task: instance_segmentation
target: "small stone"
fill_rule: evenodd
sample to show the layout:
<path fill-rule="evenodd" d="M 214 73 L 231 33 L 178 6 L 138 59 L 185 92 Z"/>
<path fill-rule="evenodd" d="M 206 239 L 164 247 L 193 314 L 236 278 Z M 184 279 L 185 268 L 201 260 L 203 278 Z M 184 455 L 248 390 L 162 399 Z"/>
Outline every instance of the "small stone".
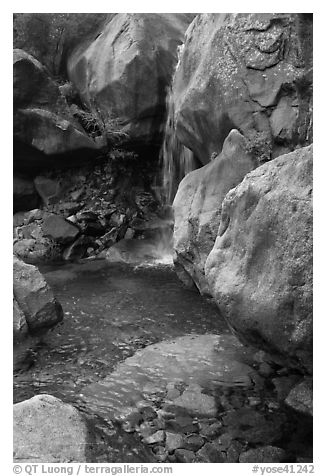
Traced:
<path fill-rule="evenodd" d="M 155 456 L 154 456 L 156 460 L 160 462 L 164 462 L 167 460 L 168 454 L 164 447 L 162 446 L 157 446 L 152 449 L 152 450 Z"/>
<path fill-rule="evenodd" d="M 259 366 L 259 367 L 258 371 L 260 375 L 266 378 L 270 376 L 273 372 L 273 370 L 271 366 L 266 362 L 262 362 Z"/>
<path fill-rule="evenodd" d="M 170 390 L 168 390 L 166 397 L 169 400 L 173 400 L 179 397 L 180 396 L 180 392 L 175 388 L 174 388 Z"/>
<path fill-rule="evenodd" d="M 248 402 L 250 406 L 255 407 L 253 406 L 257 406 L 261 404 L 261 399 L 259 397 L 255 397 L 249 396 L 248 398 Z"/>
<path fill-rule="evenodd" d="M 286 461 L 286 454 L 284 450 L 280 448 L 271 446 L 262 447 L 249 450 L 240 454 L 239 461 L 241 463 L 280 463 Z"/>
<path fill-rule="evenodd" d="M 216 422 L 210 425 L 205 425 L 203 424 L 201 425 L 200 434 L 208 438 L 216 436 L 221 428 L 222 428 L 222 423 L 218 421 L 216 421 Z"/>
<path fill-rule="evenodd" d="M 157 412 L 150 406 L 146 406 L 148 407 L 141 408 L 140 411 L 144 420 L 153 420 L 157 418 Z"/>
<path fill-rule="evenodd" d="M 165 420 L 163 418 L 159 417 L 151 421 L 151 424 L 157 429 L 163 429 L 163 431 L 166 427 Z"/>
<path fill-rule="evenodd" d="M 237 463 L 239 460 L 239 456 L 242 450 L 242 446 L 241 443 L 235 440 L 233 440 L 230 445 L 227 451 L 227 455 L 226 460 L 228 463 Z"/>
<path fill-rule="evenodd" d="M 161 430 L 158 430 L 153 434 L 143 439 L 144 443 L 149 444 L 161 443 L 164 442 L 165 438 L 165 431 Z"/>
<path fill-rule="evenodd" d="M 173 420 L 168 420 L 166 421 L 166 425 L 167 429 L 170 429 L 176 432 L 191 433 L 198 431 L 198 424 L 194 422 L 193 421 L 190 417 L 182 417 L 180 416 Z"/>
<path fill-rule="evenodd" d="M 185 441 L 184 436 L 178 433 L 176 433 L 166 432 L 166 448 L 168 452 L 172 452 L 179 448 L 184 448 L 184 445 Z"/>
<path fill-rule="evenodd" d="M 186 390 L 181 396 L 174 400 L 174 404 L 188 410 L 191 415 L 200 415 L 205 416 L 212 417 L 216 415 L 216 408 L 215 401 L 214 397 L 194 391 L 190 390 Z"/>
<path fill-rule="evenodd" d="M 184 463 L 190 463 L 194 462 L 195 458 L 195 453 L 191 451 L 184 449 L 177 449 L 175 452 L 175 454 L 177 462 Z"/>
<path fill-rule="evenodd" d="M 233 435 L 229 433 L 225 433 L 221 435 L 214 441 L 214 442 L 220 450 L 227 450 L 229 447 L 233 439 Z"/>
<path fill-rule="evenodd" d="M 210 443 L 206 443 L 196 454 L 196 455 L 198 462 L 215 463 L 224 463 L 226 459 L 226 455 L 219 451 L 214 444 Z"/>
<path fill-rule="evenodd" d="M 185 444 L 185 448 L 195 452 L 197 451 L 204 445 L 205 441 L 201 436 L 197 435 L 191 435 L 187 437 L 186 436 Z"/>
<path fill-rule="evenodd" d="M 124 236 L 125 239 L 131 239 L 133 238 L 135 234 L 135 230 L 131 229 L 133 228 L 128 228 L 126 231 L 125 235 Z"/>
<path fill-rule="evenodd" d="M 143 438 L 146 438 L 152 435 L 157 430 L 148 422 L 144 422 L 140 424 L 138 431 Z"/>

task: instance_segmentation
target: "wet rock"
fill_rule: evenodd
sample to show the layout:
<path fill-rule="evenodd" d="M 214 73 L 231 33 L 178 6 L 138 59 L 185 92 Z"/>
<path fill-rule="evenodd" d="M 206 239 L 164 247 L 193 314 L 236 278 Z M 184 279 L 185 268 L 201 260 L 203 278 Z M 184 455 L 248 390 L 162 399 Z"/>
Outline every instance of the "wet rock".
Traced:
<path fill-rule="evenodd" d="M 213 442 L 216 447 L 217 448 L 221 451 L 225 451 L 226 450 L 230 447 L 231 443 L 233 440 L 233 435 L 230 433 L 223 433 L 216 439 Z"/>
<path fill-rule="evenodd" d="M 159 430 L 157 431 L 151 435 L 143 439 L 145 440 L 143 440 L 146 444 L 163 443 L 165 440 L 165 431 L 161 430 Z"/>
<path fill-rule="evenodd" d="M 232 130 L 224 142 L 222 153 L 205 166 L 188 174 L 180 183 L 173 205 L 175 221 L 174 226 L 173 243 L 175 254 L 174 261 L 176 265 L 176 271 L 180 279 L 188 286 L 189 280 L 184 281 L 183 277 L 184 273 L 179 272 L 181 267 L 192 279 L 201 293 L 210 294 L 204 272 L 205 262 L 213 247 L 220 226 L 222 202 L 228 191 L 238 185 L 247 173 L 255 168 L 255 159 L 247 152 L 245 138 L 237 130 Z"/>
<path fill-rule="evenodd" d="M 196 460 L 198 460 L 198 462 L 209 463 L 224 463 L 226 459 L 226 455 L 217 449 L 216 445 L 215 445 L 211 443 L 206 443 L 196 454 Z"/>
<path fill-rule="evenodd" d="M 167 431 L 166 434 L 166 441 L 165 445 L 168 452 L 172 452 L 177 449 L 180 448 L 184 448 L 185 440 L 184 436 L 182 434 L 176 433 L 172 433 Z"/>
<path fill-rule="evenodd" d="M 192 420 L 192 418 L 184 416 L 184 417 L 180 416 L 178 418 L 172 419 L 166 421 L 166 428 L 172 430 L 176 432 L 191 433 L 196 432 L 198 429 L 198 424 Z"/>
<path fill-rule="evenodd" d="M 277 447 L 269 446 L 266 446 L 258 448 L 249 450 L 240 454 L 239 461 L 241 463 L 280 463 L 286 461 L 286 452 L 282 449 Z"/>
<path fill-rule="evenodd" d="M 298 384 L 291 390 L 289 394 L 285 400 L 285 403 L 292 408 L 298 411 L 308 415 L 313 415 L 313 396 L 312 379 L 307 377 L 303 381 Z"/>
<path fill-rule="evenodd" d="M 174 400 L 174 405 L 179 406 L 187 410 L 191 416 L 203 416 L 212 417 L 216 415 L 216 410 L 215 399 L 211 396 L 187 389 L 182 395 Z"/>
<path fill-rule="evenodd" d="M 80 232 L 78 228 L 70 222 L 62 217 L 58 215 L 52 214 L 45 219 L 42 225 L 43 235 L 52 239 L 57 242 L 62 244 L 66 244 L 72 241 L 77 237 Z"/>
<path fill-rule="evenodd" d="M 195 452 L 197 451 L 204 445 L 205 441 L 201 436 L 197 435 L 189 435 L 191 436 L 187 436 L 185 440 L 184 448 Z"/>
<path fill-rule="evenodd" d="M 249 146 L 261 161 L 290 151 L 297 147 L 308 145 L 312 140 L 312 16 L 299 14 L 265 13 L 226 14 L 204 13 L 197 16 L 187 31 L 183 50 L 173 83 L 173 95 L 177 136 L 183 145 L 192 150 L 202 163 L 206 164 L 214 151 L 220 153 L 224 140 L 232 128 L 240 130 L 248 140 Z"/>
<path fill-rule="evenodd" d="M 218 421 L 214 423 L 209 425 L 210 424 L 199 424 L 200 432 L 201 435 L 207 438 L 211 438 L 217 435 L 220 431 L 222 427 L 222 423 Z"/>
<path fill-rule="evenodd" d="M 239 185 L 228 193 L 223 202 L 219 232 L 213 248 L 206 261 L 205 272 L 212 293 L 220 311 L 241 339 L 267 351 L 272 350 L 291 366 L 298 367 L 308 373 L 312 372 L 312 158 L 312 145 L 279 157 L 249 173 Z"/>
<path fill-rule="evenodd" d="M 243 447 L 241 443 L 237 441 L 233 440 L 230 444 L 227 450 L 226 457 L 226 462 L 229 463 L 235 463 L 239 462 L 239 457 Z"/>
<path fill-rule="evenodd" d="M 184 449 L 176 449 L 175 451 L 176 461 L 182 463 L 190 463 L 194 462 L 195 458 L 195 453 L 192 451 L 191 451 Z"/>
<path fill-rule="evenodd" d="M 55 298 L 50 288 L 41 274 L 35 266 L 27 264 L 16 257 L 13 260 L 14 282 L 13 280 L 14 295 L 20 308 L 24 314 L 30 331 L 34 331 L 43 328 L 51 327 L 59 322 L 63 319 L 63 313 L 62 308 Z"/>
<path fill-rule="evenodd" d="M 71 405 L 66 404 L 57 398 L 50 395 L 39 395 L 14 405 L 14 461 L 21 463 L 23 462 L 48 463 L 87 462 L 88 445 L 91 439 L 91 436 L 84 419 L 78 411 Z"/>
<path fill-rule="evenodd" d="M 22 239 L 19 241 L 15 242 L 13 246 L 13 250 L 14 254 L 23 259 L 27 258 L 29 256 L 30 252 L 34 250 L 35 244 L 35 240 L 33 239 Z"/>
<path fill-rule="evenodd" d="M 160 462 L 164 462 L 167 460 L 168 454 L 164 447 L 162 446 L 158 446 L 153 448 L 153 451 L 155 455 L 155 459 Z"/>
<path fill-rule="evenodd" d="M 146 438 L 150 436 L 154 433 L 156 432 L 156 428 L 152 426 L 150 422 L 144 422 L 140 424 L 139 427 L 138 431 L 140 435 L 144 438 Z"/>

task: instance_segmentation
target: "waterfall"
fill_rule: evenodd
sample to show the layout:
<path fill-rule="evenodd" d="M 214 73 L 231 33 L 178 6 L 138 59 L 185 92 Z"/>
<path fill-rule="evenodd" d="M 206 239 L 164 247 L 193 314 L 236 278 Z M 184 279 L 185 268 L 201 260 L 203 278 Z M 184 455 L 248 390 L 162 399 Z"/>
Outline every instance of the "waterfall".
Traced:
<path fill-rule="evenodd" d="M 178 47 L 178 60 L 174 75 L 166 97 L 166 102 L 167 118 L 164 131 L 164 137 L 162 147 L 160 153 L 160 162 L 162 194 L 163 203 L 171 205 L 176 194 L 180 180 L 191 171 L 197 168 L 196 160 L 193 152 L 182 144 L 178 138 L 176 132 L 176 123 L 174 102 L 173 93 L 173 85 L 176 72 L 180 63 L 184 44 Z"/>

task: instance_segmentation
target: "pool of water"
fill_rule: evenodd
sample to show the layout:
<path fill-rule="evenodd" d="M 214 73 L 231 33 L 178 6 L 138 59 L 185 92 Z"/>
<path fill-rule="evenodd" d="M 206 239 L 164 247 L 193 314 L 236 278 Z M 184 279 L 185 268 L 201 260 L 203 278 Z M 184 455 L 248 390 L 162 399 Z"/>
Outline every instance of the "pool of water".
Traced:
<path fill-rule="evenodd" d="M 247 419 L 258 418 L 264 422 L 265 433 L 273 420 L 275 425 L 281 419 L 285 432 L 281 439 L 284 447 L 289 448 L 294 459 L 300 444 L 306 452 L 307 436 L 311 434 L 309 421 L 303 425 L 301 417 L 293 416 L 285 409 L 272 410 L 268 400 L 275 397 L 273 390 L 260 381 L 253 358 L 253 350 L 242 346 L 230 332 L 224 320 L 220 317 L 213 301 L 185 288 L 177 278 L 171 265 L 157 265 L 136 266 L 109 263 L 103 259 L 74 264 L 40 266 L 41 271 L 62 305 L 64 312 L 64 321 L 41 337 L 29 341 L 14 351 L 14 403 L 42 394 L 50 394 L 76 406 L 85 416 L 94 430 L 95 441 L 92 462 L 153 462 L 153 454 L 135 433 L 126 433 L 119 417 L 126 413 L 145 397 L 159 399 L 173 381 L 181 381 L 185 387 L 200 386 L 205 393 L 214 397 L 219 415 L 228 414 L 225 432 L 238 423 L 238 410 L 248 412 Z M 294 442 L 292 437 L 300 426 L 304 431 Z M 258 399 L 260 403 L 252 411 L 250 401 Z M 231 430 L 241 439 L 243 429 Z"/>

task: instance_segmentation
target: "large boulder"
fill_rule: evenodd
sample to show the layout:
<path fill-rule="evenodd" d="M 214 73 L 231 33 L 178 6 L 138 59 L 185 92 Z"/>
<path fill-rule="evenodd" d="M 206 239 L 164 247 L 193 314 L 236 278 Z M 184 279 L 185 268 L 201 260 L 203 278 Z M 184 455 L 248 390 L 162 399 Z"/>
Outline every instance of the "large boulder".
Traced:
<path fill-rule="evenodd" d="M 82 42 L 69 57 L 67 66 L 69 78 L 78 90 L 82 99 L 92 111 L 96 112 L 109 128 L 115 125 L 113 120 L 117 119 L 123 131 L 129 135 L 129 140 L 135 145 L 160 145 L 161 128 L 164 117 L 166 89 L 171 80 L 177 60 L 177 46 L 182 43 L 185 31 L 194 14 L 121 13 L 114 16 L 110 16 L 100 29 L 96 38 Z"/>
<path fill-rule="evenodd" d="M 187 286 L 195 284 L 201 293 L 209 293 L 208 287 L 204 272 L 205 263 L 208 255 L 213 248 L 220 224 L 222 202 L 228 191 L 240 183 L 246 174 L 255 168 L 256 162 L 246 149 L 246 142 L 243 136 L 236 130 L 232 130 L 225 141 L 222 152 L 207 165 L 188 174 L 181 182 L 173 204 L 175 220 L 174 228 L 173 243 L 175 254 L 174 259 L 177 275 Z"/>
<path fill-rule="evenodd" d="M 31 55 L 21 49 L 15 49 L 13 74 L 14 84 L 14 165 L 16 170 L 27 171 L 32 168 L 38 167 L 39 169 L 53 165 L 60 155 L 64 155 L 88 151 L 89 156 L 93 154 L 97 147 L 95 143 L 85 132 L 72 115 L 66 100 L 61 92 L 58 84 L 51 78 L 43 65 Z M 54 155 L 54 160 L 50 157 Z"/>
<path fill-rule="evenodd" d="M 15 321 L 14 326 L 19 329 L 24 327 L 22 319 L 22 315 L 24 315 L 28 326 L 29 331 L 33 332 L 42 329 L 51 327 L 59 322 L 63 319 L 63 314 L 62 307 L 55 298 L 52 291 L 39 271 L 35 266 L 25 263 L 14 255 L 13 262 L 13 287 L 15 300 L 14 303 L 14 313 Z"/>
<path fill-rule="evenodd" d="M 242 183 L 228 193 L 223 202 L 220 226 L 214 247 L 208 257 L 205 268 L 205 273 L 212 294 L 222 314 L 240 338 L 254 345 L 283 356 L 286 362 L 307 372 L 312 372 L 312 175 L 312 145 L 280 157 L 259 167 L 245 177 Z"/>
<path fill-rule="evenodd" d="M 64 403 L 60 400 L 50 395 L 42 394 L 21 402 L 14 405 L 13 418 L 14 423 L 13 436 L 13 441 L 14 461 L 21 463 L 24 462 L 47 463 L 67 463 L 76 462 L 80 463 L 88 461 L 88 446 L 92 440 L 92 436 L 82 415 L 71 405 Z"/>
<path fill-rule="evenodd" d="M 225 138 L 232 128 L 236 128 L 250 140 L 251 148 L 263 162 L 292 150 L 298 145 L 305 146 L 312 142 L 312 14 L 289 14 L 273 13 L 228 14 L 206 13 L 198 15 L 187 30 L 185 43 L 173 85 L 173 97 L 177 138 L 188 148 L 191 149 L 202 163 L 207 163 L 213 151 L 220 152 Z"/>

